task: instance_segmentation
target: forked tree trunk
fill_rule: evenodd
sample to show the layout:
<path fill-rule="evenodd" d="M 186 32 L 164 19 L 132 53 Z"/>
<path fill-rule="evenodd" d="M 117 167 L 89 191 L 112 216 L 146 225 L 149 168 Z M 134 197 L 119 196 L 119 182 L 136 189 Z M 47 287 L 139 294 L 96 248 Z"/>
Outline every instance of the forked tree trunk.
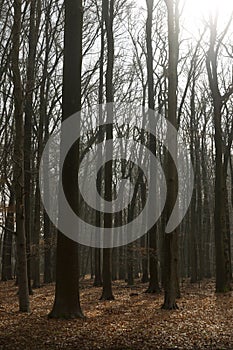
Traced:
<path fill-rule="evenodd" d="M 213 101 L 215 136 L 215 205 L 214 214 L 215 236 L 216 277 L 216 292 L 228 292 L 231 288 L 231 272 L 230 235 L 228 221 L 228 201 L 226 181 L 227 172 L 227 168 L 230 152 L 228 154 L 225 150 L 230 149 L 232 144 L 232 138 L 229 137 L 229 144 L 227 145 L 222 136 L 222 120 L 223 122 L 222 114 L 223 106 L 228 100 L 233 93 L 233 89 L 231 85 L 223 96 L 222 93 L 221 95 L 218 81 L 217 62 L 218 53 L 220 45 L 218 45 L 217 28 L 217 18 L 211 18 L 210 27 L 210 40 L 209 49 L 207 53 L 206 63 L 209 82 L 211 92 Z M 226 35 L 230 21 L 224 32 Z"/>

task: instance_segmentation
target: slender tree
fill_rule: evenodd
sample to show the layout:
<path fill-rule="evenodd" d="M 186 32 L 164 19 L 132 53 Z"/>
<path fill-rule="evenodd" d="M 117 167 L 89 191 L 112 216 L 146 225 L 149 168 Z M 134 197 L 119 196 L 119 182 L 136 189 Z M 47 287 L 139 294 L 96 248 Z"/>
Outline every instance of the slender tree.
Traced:
<path fill-rule="evenodd" d="M 25 216 L 24 193 L 24 164 L 23 149 L 24 135 L 23 130 L 24 126 L 23 115 L 23 92 L 20 72 L 19 61 L 20 44 L 21 22 L 22 0 L 14 0 L 14 20 L 12 32 L 12 65 L 14 88 L 14 100 L 15 136 L 14 163 L 14 180 L 16 204 L 16 224 L 17 246 L 18 285 L 19 287 L 19 310 L 23 312 L 30 312 L 29 298 L 29 294 L 27 274 L 26 244 L 25 225 Z"/>
<path fill-rule="evenodd" d="M 179 19 L 178 6 L 179 0 L 165 0 L 167 8 L 168 20 L 168 40 L 169 52 L 168 75 L 168 121 L 177 129 L 177 85 L 178 79 L 177 75 L 178 55 L 179 49 L 178 41 L 179 29 Z M 164 234 L 164 261 L 163 266 L 164 270 L 163 275 L 164 290 L 165 294 L 164 301 L 162 308 L 167 309 L 177 309 L 176 299 L 178 294 L 177 276 L 178 254 L 178 227 L 173 232 Z M 166 206 L 165 208 L 166 222 L 168 222 L 176 201 L 177 193 L 177 174 L 175 165 L 169 153 L 167 151 L 166 158 L 167 196 Z M 170 140 L 175 147 L 176 140 Z"/>
<path fill-rule="evenodd" d="M 148 99 L 149 114 L 154 112 L 155 106 L 155 95 L 154 78 L 153 59 L 152 36 L 153 11 L 154 2 L 153 0 L 147 0 L 147 13 L 146 32 L 147 60 Z M 155 223 L 148 232 L 149 236 L 149 270 L 150 274 L 149 285 L 148 289 L 145 291 L 148 293 L 156 293 L 160 291 L 158 277 L 158 260 L 157 243 L 157 239 L 156 235 L 157 227 Z M 156 142 L 155 138 L 150 135 L 149 138 L 149 149 L 155 156 L 156 152 Z"/>
<path fill-rule="evenodd" d="M 104 13 L 105 24 L 107 36 L 107 61 L 106 84 L 106 103 L 114 103 L 113 84 L 114 53 L 113 19 L 114 17 L 114 0 L 105 0 L 103 9 Z M 113 300 L 114 298 L 112 291 L 112 252 L 111 248 L 105 248 L 103 252 L 103 288 L 101 298 L 103 300 Z M 104 172 L 105 180 L 104 196 L 105 200 L 111 201 L 113 188 L 112 187 L 112 160 L 106 163 Z M 113 137 L 113 126 L 111 123 L 111 117 L 113 112 L 112 106 L 113 105 L 109 104 L 107 110 L 108 118 L 110 122 L 106 127 L 106 140 L 111 140 Z M 104 227 L 111 229 L 112 225 L 112 213 L 104 213 Z M 111 146 L 105 152 L 112 152 Z"/>
<path fill-rule="evenodd" d="M 103 117 L 103 112 L 102 107 L 103 101 L 104 95 L 103 97 L 104 77 L 104 54 L 105 42 L 104 19 L 104 0 L 102 0 L 102 6 L 100 23 L 101 39 L 100 65 L 99 72 L 99 83 L 98 92 L 99 114 L 99 122 Z M 94 286 L 102 286 L 101 262 L 101 249 L 96 247 L 94 252 L 95 260 L 95 271 Z M 99 171 L 97 176 L 97 180 L 98 192 L 101 193 L 102 187 L 102 173 L 103 172 Z M 97 227 L 100 227 L 102 218 L 101 214 L 98 210 L 96 213 L 96 223 Z M 100 128 L 99 132 L 98 141 L 101 143 L 103 140 L 103 132 Z M 99 154 L 99 158 L 97 164 L 99 164 L 101 160 Z"/>
<path fill-rule="evenodd" d="M 220 47 L 232 21 L 232 15 L 220 38 L 217 37 L 217 29 L 218 15 L 210 18 L 210 37 L 209 48 L 207 53 L 206 62 L 210 89 L 213 103 L 214 120 L 215 136 L 214 134 L 216 156 L 215 157 L 215 205 L 214 214 L 215 236 L 216 277 L 216 292 L 228 292 L 231 288 L 231 265 L 230 242 L 230 231 L 228 221 L 229 210 L 228 206 L 227 183 L 227 171 L 230 154 L 230 150 L 232 145 L 232 126 L 228 140 L 223 138 L 223 109 L 233 92 L 233 88 L 231 84 L 223 95 L 220 91 L 218 73 L 217 60 L 220 48 Z"/>
<path fill-rule="evenodd" d="M 15 202 L 14 197 L 14 192 L 12 188 L 10 192 L 9 204 L 6 216 L 4 232 L 3 244 L 2 257 L 2 274 L 1 278 L 3 282 L 4 281 L 10 280 L 13 278 L 12 269 L 12 247 L 14 231 L 14 206 Z"/>
<path fill-rule="evenodd" d="M 27 64 L 27 76 L 25 100 L 25 112 L 24 135 L 24 171 L 25 193 L 25 228 L 27 243 L 27 258 L 29 293 L 32 294 L 31 281 L 31 256 L 30 252 L 31 248 L 32 234 L 31 230 L 32 226 L 32 195 L 33 191 L 32 184 L 32 131 L 33 109 L 33 97 L 35 82 L 36 47 L 37 47 L 39 24 L 40 20 L 37 11 L 39 2 L 41 1 L 33 0 L 30 3 L 30 13 L 29 36 L 29 50 Z M 34 287 L 40 287 L 39 260 L 38 253 L 37 255 L 37 259 L 34 259 L 34 272 L 38 272 L 34 276 Z"/>

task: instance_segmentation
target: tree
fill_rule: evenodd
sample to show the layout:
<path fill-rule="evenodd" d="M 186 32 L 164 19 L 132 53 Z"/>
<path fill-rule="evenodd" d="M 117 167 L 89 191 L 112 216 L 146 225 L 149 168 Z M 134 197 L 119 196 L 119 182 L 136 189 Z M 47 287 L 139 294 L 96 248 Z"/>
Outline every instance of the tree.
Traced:
<path fill-rule="evenodd" d="M 168 75 L 168 121 L 177 129 L 177 81 L 178 83 L 177 71 L 179 46 L 178 45 L 179 25 L 178 0 L 165 0 L 167 8 L 168 20 L 168 42 L 169 52 Z M 178 258 L 178 229 L 176 228 L 173 232 L 164 234 L 163 244 L 164 246 L 164 261 L 163 265 L 164 267 L 163 276 L 164 290 L 165 294 L 164 299 L 163 309 L 177 309 L 176 299 L 178 294 L 177 272 Z M 172 212 L 177 196 L 177 174 L 175 165 L 169 153 L 167 151 L 166 158 L 167 196 L 167 199 L 165 207 L 165 220 L 167 222 Z M 177 140 L 169 140 L 175 146 Z"/>
<path fill-rule="evenodd" d="M 32 190 L 33 192 L 32 183 L 32 131 L 33 109 L 33 97 L 35 82 L 35 67 L 36 51 L 40 18 L 40 13 L 39 17 L 36 10 L 40 7 L 36 0 L 32 0 L 30 3 L 29 47 L 29 49 L 27 64 L 27 77 L 25 99 L 25 112 L 24 135 L 24 173 L 25 195 L 25 228 L 27 243 L 27 263 L 28 275 L 29 293 L 32 294 L 31 281 L 31 256 L 30 252 L 31 248 L 31 239 L 32 217 Z M 34 287 L 40 287 L 39 259 L 37 259 L 38 264 L 35 264 L 35 270 L 37 270 L 36 276 L 37 276 L 34 280 Z"/>
<path fill-rule="evenodd" d="M 21 14 L 22 0 L 14 0 L 14 20 L 12 32 L 12 66 L 14 89 L 14 100 L 15 136 L 14 161 L 14 181 L 16 205 L 16 224 L 17 246 L 18 285 L 19 287 L 19 310 L 23 312 L 30 312 L 27 272 L 26 244 L 25 225 L 25 215 L 24 192 L 24 165 L 23 148 L 24 136 L 23 129 L 24 125 L 23 116 L 23 94 L 19 63 L 20 42 L 21 22 Z"/>
<path fill-rule="evenodd" d="M 104 0 L 102 0 L 102 6 L 100 23 L 101 47 L 100 57 L 99 78 L 98 96 L 99 110 L 99 118 L 101 122 L 101 120 L 103 116 L 102 106 L 103 102 L 103 98 L 104 76 L 104 51 L 105 44 L 104 46 L 105 41 L 104 20 Z M 95 271 L 94 286 L 102 286 L 101 262 L 101 252 L 100 248 L 95 248 L 94 254 L 95 258 Z M 98 192 L 101 193 L 102 187 L 102 173 L 103 172 L 99 171 L 97 176 L 97 180 Z M 97 227 L 100 227 L 101 223 L 101 214 L 98 210 L 96 213 L 96 223 Z M 101 143 L 103 140 L 103 136 L 104 136 L 103 132 L 100 127 L 99 133 L 98 140 Z M 98 163 L 99 164 L 101 160 L 99 157 L 97 164 Z M 98 156 L 101 157 L 101 155 Z"/>
<path fill-rule="evenodd" d="M 82 31 L 83 13 L 82 2 L 78 0 L 65 0 L 65 22 L 64 45 L 64 64 L 63 81 L 64 85 L 63 90 L 63 122 L 73 114 L 81 109 L 81 76 L 82 54 Z M 79 296 L 79 278 L 78 255 L 78 244 L 65 236 L 62 232 L 58 231 L 57 236 L 56 282 L 55 299 L 52 311 L 49 315 L 50 318 L 82 318 L 83 314 L 81 310 Z M 71 206 L 76 210 L 78 209 L 78 195 L 75 189 L 77 185 L 76 181 L 78 172 L 79 156 L 79 147 L 77 142 L 67 156 L 63 170 L 63 174 L 62 178 L 63 182 L 64 190 Z M 62 142 L 62 134 L 61 136 L 61 144 Z"/>
<path fill-rule="evenodd" d="M 146 34 L 147 56 L 147 69 L 148 91 L 148 101 L 149 113 L 155 109 L 154 92 L 154 80 L 153 73 L 154 75 L 153 64 L 152 37 L 152 30 L 153 12 L 154 0 L 147 0 L 147 13 L 148 15 L 146 25 Z M 150 273 L 149 286 L 146 292 L 149 293 L 157 293 L 160 291 L 158 279 L 158 263 L 157 240 L 157 234 L 156 236 L 157 227 L 155 223 L 148 232 L 149 236 L 149 265 Z M 149 137 L 149 149 L 155 156 L 156 152 L 156 140 L 151 134 Z"/>
<path fill-rule="evenodd" d="M 106 103 L 112 103 L 114 102 L 113 87 L 113 78 L 114 56 L 114 45 L 113 28 L 113 24 L 114 0 L 105 0 L 103 5 L 104 17 L 106 29 L 107 37 L 107 60 L 106 83 Z M 114 298 L 112 291 L 112 253 L 111 248 L 105 248 L 103 251 L 103 289 L 101 297 L 101 300 L 113 300 Z M 105 182 L 104 191 L 104 196 L 105 200 L 111 201 L 113 188 L 112 187 L 112 160 L 106 163 L 104 171 Z M 104 227 L 111 229 L 112 225 L 112 213 L 104 213 Z M 113 125 L 109 123 L 106 127 L 106 140 L 111 140 L 113 137 Z M 112 105 L 110 104 L 107 108 L 107 117 L 111 122 L 111 117 L 113 112 Z M 111 146 L 105 152 L 112 152 Z"/>
<path fill-rule="evenodd" d="M 11 191 L 9 201 L 9 205 L 6 216 L 4 232 L 3 244 L 2 259 L 2 274 L 1 278 L 3 282 L 4 281 L 10 280 L 13 278 L 12 271 L 12 248 L 14 229 L 14 212 L 13 210 L 15 201 L 14 198 L 14 192 L 12 188 Z"/>
<path fill-rule="evenodd" d="M 206 63 L 209 83 L 213 104 L 215 136 L 214 134 L 215 146 L 215 207 L 214 211 L 215 239 L 216 276 L 216 292 L 228 292 L 231 288 L 231 266 L 230 243 L 230 231 L 228 221 L 229 210 L 228 205 L 227 185 L 226 181 L 227 177 L 227 171 L 232 141 L 233 126 L 230 127 L 229 137 L 227 142 L 227 138 L 223 139 L 223 113 L 224 107 L 232 94 L 233 94 L 233 88 L 231 84 L 223 95 L 220 91 L 218 73 L 217 60 L 220 48 L 226 35 L 232 20 L 232 16 L 221 36 L 217 39 L 217 25 L 218 17 L 216 14 L 215 18 L 211 17 L 210 20 L 210 39 L 208 51 L 206 57 Z"/>

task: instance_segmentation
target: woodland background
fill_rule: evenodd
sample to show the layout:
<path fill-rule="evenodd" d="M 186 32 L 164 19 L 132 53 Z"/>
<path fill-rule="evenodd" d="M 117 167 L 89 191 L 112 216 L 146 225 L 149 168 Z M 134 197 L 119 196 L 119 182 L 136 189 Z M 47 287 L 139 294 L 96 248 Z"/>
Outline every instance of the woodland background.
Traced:
<path fill-rule="evenodd" d="M 81 348 L 153 348 L 232 349 L 232 300 L 233 168 L 232 142 L 233 138 L 233 73 L 232 12 L 221 21 L 218 14 L 203 19 L 195 29 L 190 28 L 181 0 L 148 0 L 140 6 L 133 1 L 109 0 L 69 0 L 65 1 L 43 0 L 0 0 L 0 185 L 1 301 L 0 308 L 2 333 L 0 340 L 3 349 L 29 347 L 33 338 L 43 337 L 42 344 L 36 343 L 35 348 L 76 348 L 79 341 Z M 55 133 L 61 122 L 82 108 L 113 101 L 126 110 L 129 103 L 155 110 L 166 117 L 180 132 L 190 152 L 194 171 L 194 189 L 190 207 L 180 226 L 168 236 L 163 230 L 175 203 L 177 191 L 177 173 L 171 158 L 157 140 L 137 128 L 128 129 L 123 125 L 110 125 L 105 129 L 95 128 L 92 133 L 81 138 L 68 155 L 63 173 L 63 183 L 72 208 L 95 225 L 109 227 L 114 224 L 123 225 L 138 214 L 146 201 L 146 182 L 142 173 L 134 165 L 119 161 L 107 163 L 97 179 L 98 190 L 106 199 L 111 200 L 116 196 L 121 178 L 129 178 L 134 185 L 134 196 L 131 204 L 116 216 L 96 212 L 86 207 L 77 194 L 75 182 L 78 162 L 91 147 L 112 138 L 114 134 L 136 139 L 157 155 L 165 169 L 169 195 L 163 215 L 147 234 L 129 245 L 111 249 L 92 248 L 79 245 L 69 239 L 52 225 L 41 203 L 39 181 L 39 167 L 43 149 L 50 135 Z M 57 321 L 44 319 L 49 312 L 49 318 L 79 319 L 75 321 Z M 50 192 L 52 199 L 57 188 L 48 187 L 43 190 Z M 59 166 L 54 159 L 54 173 L 58 174 Z M 104 333 L 102 340 L 99 324 L 103 325 Z M 74 339 L 69 335 L 73 326 L 75 331 Z M 83 306 L 80 306 L 79 279 Z M 119 335 L 119 345 L 112 334 Z M 42 335 L 43 331 L 48 337 L 46 341 Z"/>

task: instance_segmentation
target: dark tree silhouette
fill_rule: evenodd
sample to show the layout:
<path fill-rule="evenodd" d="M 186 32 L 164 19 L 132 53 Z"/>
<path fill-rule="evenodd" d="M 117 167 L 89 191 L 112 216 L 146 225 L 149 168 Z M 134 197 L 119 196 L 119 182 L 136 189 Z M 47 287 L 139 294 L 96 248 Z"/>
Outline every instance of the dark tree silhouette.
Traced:
<path fill-rule="evenodd" d="M 65 26 L 64 51 L 63 108 L 63 121 L 70 117 L 74 113 L 81 110 L 81 75 L 82 53 L 82 29 L 83 15 L 82 2 L 79 0 L 65 0 Z M 79 275 L 78 252 L 78 244 L 66 237 L 63 233 L 58 231 L 57 236 L 57 249 L 56 272 L 56 284 L 55 299 L 52 311 L 49 315 L 50 318 L 82 318 L 83 314 L 81 310 L 79 298 Z M 67 156 L 63 171 L 62 179 L 65 192 L 71 206 L 76 210 L 78 209 L 78 193 L 74 189 L 78 187 L 76 182 L 79 162 L 79 154 L 78 143 L 77 141 Z M 61 144 L 63 141 L 61 134 Z"/>

